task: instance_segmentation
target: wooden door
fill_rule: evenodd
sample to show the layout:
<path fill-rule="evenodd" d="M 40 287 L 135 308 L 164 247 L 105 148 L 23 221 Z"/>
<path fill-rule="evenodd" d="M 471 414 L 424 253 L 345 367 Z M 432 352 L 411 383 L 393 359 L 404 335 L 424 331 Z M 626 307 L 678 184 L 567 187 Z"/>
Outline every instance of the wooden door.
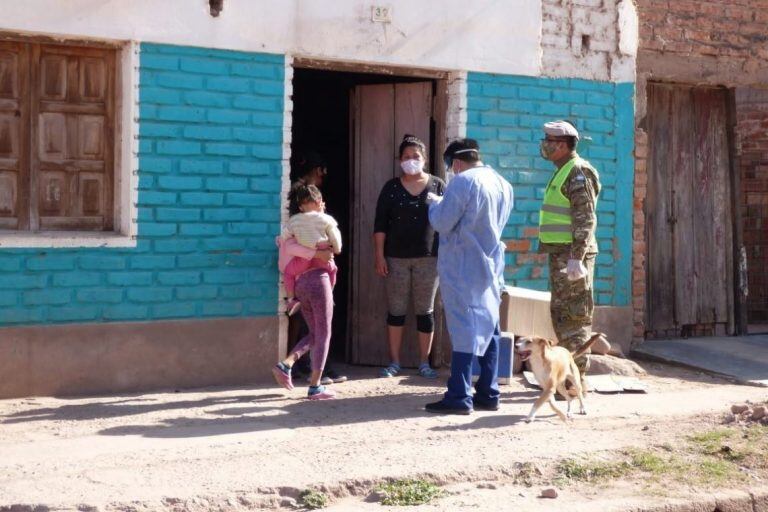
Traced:
<path fill-rule="evenodd" d="M 357 86 L 352 95 L 353 176 L 351 197 L 353 201 L 352 236 L 352 284 L 350 292 L 350 359 L 354 364 L 385 365 L 389 363 L 386 320 L 387 308 L 384 280 L 375 273 L 374 266 L 373 226 L 377 199 L 381 189 L 388 180 L 400 175 L 398 147 L 404 133 L 411 133 L 429 144 L 432 115 L 432 82 L 418 82 L 405 84 L 389 84 Z M 405 328 L 401 359 L 403 366 L 417 366 L 419 361 L 418 346 L 413 314 L 410 310 Z M 434 346 L 439 344 L 439 332 L 436 330 Z M 436 325 L 441 324 L 438 316 Z"/>
<path fill-rule="evenodd" d="M 648 188 L 646 200 L 646 225 L 648 284 L 647 324 L 650 331 L 678 332 L 682 327 L 719 324 L 733 326 L 732 240 L 729 157 L 727 130 L 727 94 L 725 90 L 660 84 L 648 84 L 648 129 L 650 149 L 648 165 Z"/>
<path fill-rule="evenodd" d="M 114 52 L 100 49 L 34 45 L 33 50 L 32 83 L 33 132 L 32 139 L 39 141 L 37 149 L 32 156 L 32 192 L 33 229 L 59 229 L 108 230 L 112 228 L 113 214 L 112 210 L 113 124 L 114 117 L 113 106 L 115 66 Z"/>
<path fill-rule="evenodd" d="M 23 199 L 28 196 L 29 172 L 29 64 L 29 54 L 28 45 L 14 42 L 0 42 L 0 229 L 17 229 L 28 225 L 28 209 Z"/>

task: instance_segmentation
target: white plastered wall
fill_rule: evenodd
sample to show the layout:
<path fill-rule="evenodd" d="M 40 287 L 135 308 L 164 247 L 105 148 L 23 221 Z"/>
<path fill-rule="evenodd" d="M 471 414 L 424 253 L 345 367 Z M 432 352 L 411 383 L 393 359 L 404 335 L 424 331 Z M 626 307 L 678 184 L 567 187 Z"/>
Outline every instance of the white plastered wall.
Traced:
<path fill-rule="evenodd" d="M 293 60 L 291 56 L 286 56 L 284 76 L 284 109 L 283 132 L 281 189 L 281 226 L 285 225 L 288 219 L 288 204 L 287 197 L 291 186 L 290 175 L 290 166 L 293 117 L 293 103 L 292 99 L 293 91 L 292 81 L 293 77 Z M 287 352 L 288 334 L 288 318 L 284 315 L 285 307 L 282 297 L 286 296 L 282 275 L 279 282 L 278 305 L 279 328 L 278 333 L 278 357 L 283 358 Z"/>
<path fill-rule="evenodd" d="M 542 75 L 556 77 L 571 77 L 618 82 L 634 82 L 636 73 L 636 58 L 638 43 L 638 21 L 636 7 L 633 0 L 542 0 Z"/>
<path fill-rule="evenodd" d="M 224 10 L 216 19 L 209 15 L 208 0 L 26 0 L 22 2 L 4 2 L 0 30 L 13 30 L 117 40 L 132 40 L 237 50 L 299 55 L 320 58 L 425 68 L 538 75 L 540 70 L 541 0 L 387 0 L 379 3 L 375 0 L 224 0 Z M 372 7 L 376 5 L 389 7 L 391 22 L 372 21 Z"/>

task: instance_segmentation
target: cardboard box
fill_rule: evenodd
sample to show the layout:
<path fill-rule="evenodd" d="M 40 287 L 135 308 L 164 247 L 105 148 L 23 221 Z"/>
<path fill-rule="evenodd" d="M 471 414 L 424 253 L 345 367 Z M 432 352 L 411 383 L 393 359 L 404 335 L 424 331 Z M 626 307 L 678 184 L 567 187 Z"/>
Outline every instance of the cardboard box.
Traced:
<path fill-rule="evenodd" d="M 538 336 L 550 339 L 557 339 L 551 322 L 550 305 L 551 293 L 516 287 L 507 287 L 502 295 L 500 318 L 500 327 L 502 331 L 511 332 L 520 337 L 527 336 Z"/>

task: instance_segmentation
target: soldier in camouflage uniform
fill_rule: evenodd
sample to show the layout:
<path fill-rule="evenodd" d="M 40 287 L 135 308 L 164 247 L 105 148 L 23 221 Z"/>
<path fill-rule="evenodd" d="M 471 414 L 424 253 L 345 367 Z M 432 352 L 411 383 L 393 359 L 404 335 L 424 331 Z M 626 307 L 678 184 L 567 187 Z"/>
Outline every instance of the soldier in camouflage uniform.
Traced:
<path fill-rule="evenodd" d="M 544 124 L 545 137 L 541 142 L 541 153 L 544 158 L 553 162 L 557 169 L 548 183 L 540 214 L 539 239 L 539 252 L 549 253 L 549 278 L 551 294 L 551 315 L 552 323 L 560 345 L 574 351 L 587 342 L 590 335 L 594 305 L 593 298 L 593 280 L 595 260 L 598 250 L 595 234 L 596 226 L 596 205 L 601 186 L 598 173 L 587 161 L 580 158 L 576 152 L 579 134 L 572 124 L 563 120 Z M 575 360 L 583 379 L 589 363 L 585 355 Z"/>

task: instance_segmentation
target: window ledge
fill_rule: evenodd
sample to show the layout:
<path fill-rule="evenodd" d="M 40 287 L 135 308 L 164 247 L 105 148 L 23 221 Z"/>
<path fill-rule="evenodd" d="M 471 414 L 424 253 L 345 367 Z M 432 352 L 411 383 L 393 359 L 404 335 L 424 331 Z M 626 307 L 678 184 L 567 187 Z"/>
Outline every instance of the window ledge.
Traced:
<path fill-rule="evenodd" d="M 55 231 L 29 232 L 24 233 L 4 231 L 0 231 L 0 248 L 125 248 L 136 247 L 137 242 L 135 237 L 116 233 L 99 233 Z"/>

